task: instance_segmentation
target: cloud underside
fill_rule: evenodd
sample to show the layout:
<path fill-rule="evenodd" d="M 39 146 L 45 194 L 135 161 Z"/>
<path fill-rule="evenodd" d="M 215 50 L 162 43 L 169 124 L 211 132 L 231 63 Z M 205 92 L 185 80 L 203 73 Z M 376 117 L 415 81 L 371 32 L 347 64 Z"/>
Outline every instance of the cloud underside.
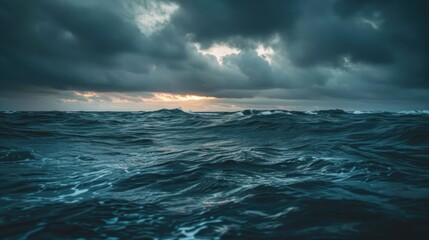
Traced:
<path fill-rule="evenodd" d="M 299 101 L 351 102 L 358 101 L 388 104 L 406 103 L 411 107 L 415 106 L 424 107 L 429 91 L 429 37 L 427 7 L 422 1 L 342 0 L 317 1 L 313 0 L 286 1 L 228 0 L 207 1 L 175 0 L 153 1 L 148 0 L 104 1 L 98 0 L 18 1 L 7 0 L 0 3 L 0 88 L 3 96 L 27 97 L 44 95 L 59 99 L 82 100 L 78 93 L 87 92 L 103 94 L 114 93 L 109 99 L 114 99 L 115 95 L 128 96 L 130 101 L 135 101 L 134 95 L 172 94 L 174 101 L 183 96 L 208 96 L 195 100 L 224 99 L 242 103 L 256 104 L 254 99 L 271 99 L 273 104 L 277 103 L 275 99 L 290 101 L 299 106 Z"/>

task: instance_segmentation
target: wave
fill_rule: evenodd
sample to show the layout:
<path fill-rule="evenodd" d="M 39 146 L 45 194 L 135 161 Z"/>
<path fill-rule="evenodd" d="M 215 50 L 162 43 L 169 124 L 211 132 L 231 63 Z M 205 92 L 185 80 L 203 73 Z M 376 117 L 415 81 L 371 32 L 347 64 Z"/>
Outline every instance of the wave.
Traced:
<path fill-rule="evenodd" d="M 195 239 L 268 238 L 314 239 L 318 238 L 363 239 L 371 237 L 393 239 L 404 236 L 414 239 L 427 235 L 428 216 L 429 148 L 429 116 L 427 111 L 390 112 L 329 110 L 317 111 L 260 110 L 252 109 L 233 112 L 188 112 L 181 109 L 163 109 L 156 111 L 124 112 L 0 112 L 0 229 L 0 238 L 12 239 L 27 238 L 125 238 L 129 237 L 175 239 L 190 237 Z"/>

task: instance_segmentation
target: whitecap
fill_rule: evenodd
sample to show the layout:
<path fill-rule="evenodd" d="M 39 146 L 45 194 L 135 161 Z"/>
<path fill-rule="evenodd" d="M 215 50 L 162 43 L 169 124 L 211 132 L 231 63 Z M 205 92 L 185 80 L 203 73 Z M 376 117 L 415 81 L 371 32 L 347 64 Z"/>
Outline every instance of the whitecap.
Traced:
<path fill-rule="evenodd" d="M 270 115 L 274 114 L 270 111 L 264 111 L 260 112 L 260 115 Z"/>
<path fill-rule="evenodd" d="M 307 111 L 304 113 L 311 115 L 316 115 L 319 114 L 315 111 Z"/>
<path fill-rule="evenodd" d="M 15 111 L 3 111 L 3 113 L 8 114 L 13 114 L 17 112 Z"/>
<path fill-rule="evenodd" d="M 397 114 L 408 115 L 424 115 L 429 114 L 429 110 L 413 110 L 409 111 L 402 111 L 396 112 Z"/>
<path fill-rule="evenodd" d="M 368 114 L 372 112 L 367 111 L 363 111 L 357 110 L 355 111 L 350 112 L 353 114 Z"/>

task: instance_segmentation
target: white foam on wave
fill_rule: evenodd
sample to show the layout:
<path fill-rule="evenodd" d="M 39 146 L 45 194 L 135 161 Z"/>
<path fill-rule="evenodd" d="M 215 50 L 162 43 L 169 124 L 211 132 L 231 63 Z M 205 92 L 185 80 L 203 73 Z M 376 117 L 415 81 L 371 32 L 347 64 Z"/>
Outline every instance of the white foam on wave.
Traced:
<path fill-rule="evenodd" d="M 289 112 L 280 110 L 268 110 L 270 111 L 266 110 L 268 111 L 263 111 L 259 112 L 259 115 L 265 115 L 280 114 L 293 115 Z"/>
<path fill-rule="evenodd" d="M 3 113 L 8 114 L 13 114 L 17 112 L 15 111 L 3 111 Z"/>
<path fill-rule="evenodd" d="M 293 114 L 287 111 L 275 110 L 271 113 L 276 114 L 282 114 L 291 115 Z"/>
<path fill-rule="evenodd" d="M 367 111 L 363 111 L 358 110 L 350 112 L 353 114 L 358 114 L 356 115 L 361 114 L 369 114 L 373 112 Z"/>
<path fill-rule="evenodd" d="M 259 113 L 261 114 L 259 115 L 271 115 L 274 113 L 270 111 L 263 111 Z"/>
<path fill-rule="evenodd" d="M 319 114 L 315 111 L 307 111 L 304 113 L 311 115 L 316 115 Z"/>
<path fill-rule="evenodd" d="M 413 110 L 409 111 L 402 111 L 396 112 L 397 114 L 406 115 L 424 115 L 429 114 L 429 110 Z"/>

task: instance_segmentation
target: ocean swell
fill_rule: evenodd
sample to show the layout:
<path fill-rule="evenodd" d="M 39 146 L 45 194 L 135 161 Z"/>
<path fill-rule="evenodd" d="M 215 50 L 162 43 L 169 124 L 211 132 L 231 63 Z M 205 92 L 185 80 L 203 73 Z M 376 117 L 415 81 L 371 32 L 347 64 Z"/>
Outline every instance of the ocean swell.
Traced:
<path fill-rule="evenodd" d="M 254 239 L 268 238 L 281 239 L 363 239 L 422 239 L 429 234 L 429 111 L 387 112 L 374 112 L 333 110 L 304 112 L 277 110 L 248 110 L 235 112 L 199 113 L 165 109 L 152 112 L 0 112 L 0 237 L 13 239 L 88 238 L 229 239 L 233 238 Z"/>

